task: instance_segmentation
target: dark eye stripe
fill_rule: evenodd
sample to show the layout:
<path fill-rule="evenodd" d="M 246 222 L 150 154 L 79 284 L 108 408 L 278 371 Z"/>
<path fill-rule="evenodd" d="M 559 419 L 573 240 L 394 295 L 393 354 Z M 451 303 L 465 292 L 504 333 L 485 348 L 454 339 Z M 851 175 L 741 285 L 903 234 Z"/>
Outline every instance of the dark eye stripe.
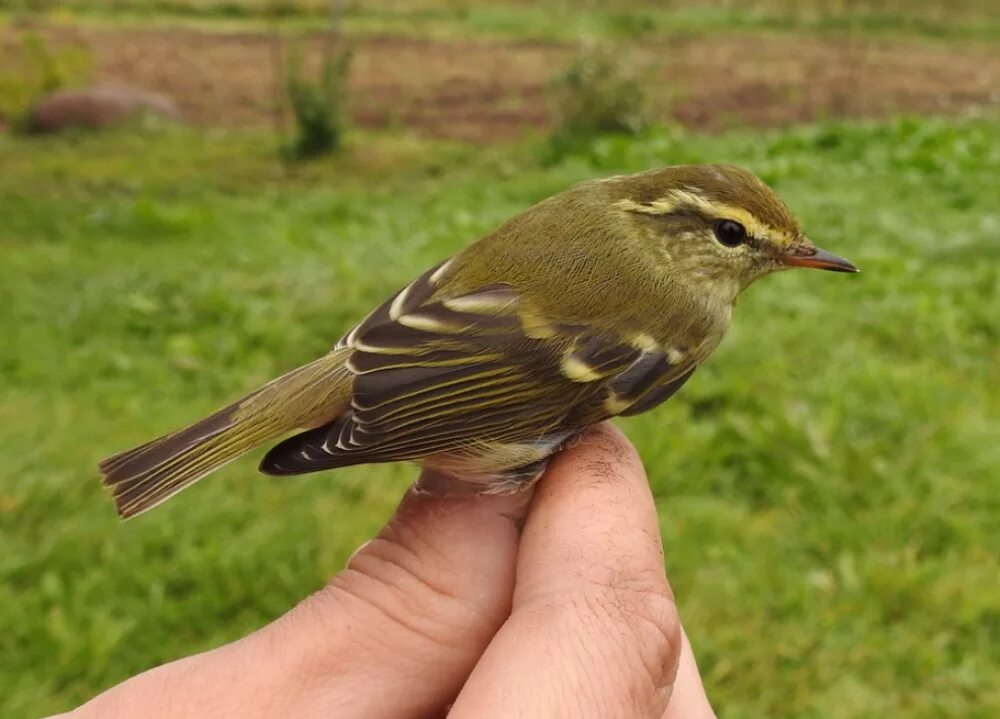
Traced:
<path fill-rule="evenodd" d="M 714 214 L 709 213 L 702 208 L 688 203 L 681 203 L 667 211 L 653 212 L 653 205 L 642 205 L 628 210 L 640 217 L 647 218 L 651 222 L 658 222 L 669 221 L 673 222 L 684 221 L 690 224 L 691 229 L 701 229 L 707 226 L 712 229 L 714 233 L 717 226 L 724 222 L 732 223 L 743 229 L 744 234 L 743 241 L 730 246 L 737 246 L 741 244 L 746 244 L 753 247 L 758 247 L 765 244 L 769 241 L 766 237 L 758 237 L 750 234 L 742 223 Z M 645 212 L 646 206 L 651 211 Z"/>

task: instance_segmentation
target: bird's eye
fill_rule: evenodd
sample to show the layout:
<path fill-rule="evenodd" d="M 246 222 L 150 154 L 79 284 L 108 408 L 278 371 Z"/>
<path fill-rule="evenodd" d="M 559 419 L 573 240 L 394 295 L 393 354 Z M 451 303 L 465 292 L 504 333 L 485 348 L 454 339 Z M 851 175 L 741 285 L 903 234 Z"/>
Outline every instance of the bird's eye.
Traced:
<path fill-rule="evenodd" d="M 718 241 L 722 244 L 728 247 L 735 247 L 745 243 L 748 240 L 746 231 L 743 225 L 737 222 L 729 220 L 723 220 L 718 222 L 714 226 L 714 233 Z"/>

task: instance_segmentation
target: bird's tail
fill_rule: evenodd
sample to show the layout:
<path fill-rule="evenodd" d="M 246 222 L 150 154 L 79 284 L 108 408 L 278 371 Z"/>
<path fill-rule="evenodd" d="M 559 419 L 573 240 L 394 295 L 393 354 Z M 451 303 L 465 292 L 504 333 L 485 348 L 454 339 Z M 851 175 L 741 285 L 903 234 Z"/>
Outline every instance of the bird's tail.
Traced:
<path fill-rule="evenodd" d="M 307 429 L 329 421 L 337 416 L 348 401 L 350 390 L 350 377 L 344 365 L 343 353 L 335 351 L 311 363 L 296 369 L 270 382 L 247 396 L 192 425 L 107 459 L 100 463 L 104 484 L 111 488 L 118 513 L 123 518 L 133 517 L 159 504 L 206 475 L 263 443 L 298 429 Z"/>

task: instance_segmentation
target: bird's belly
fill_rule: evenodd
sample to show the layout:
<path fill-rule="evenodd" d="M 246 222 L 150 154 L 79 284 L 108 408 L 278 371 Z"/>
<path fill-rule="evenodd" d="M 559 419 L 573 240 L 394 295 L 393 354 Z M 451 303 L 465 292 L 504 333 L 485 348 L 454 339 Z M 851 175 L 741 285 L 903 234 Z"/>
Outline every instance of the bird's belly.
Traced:
<path fill-rule="evenodd" d="M 465 484 L 473 485 L 478 492 L 493 494 L 501 494 L 520 490 L 528 486 L 540 476 L 548 459 L 581 430 L 570 430 L 546 435 L 537 439 L 511 442 L 475 442 L 460 450 L 431 455 L 418 461 L 423 468 L 443 473 Z"/>

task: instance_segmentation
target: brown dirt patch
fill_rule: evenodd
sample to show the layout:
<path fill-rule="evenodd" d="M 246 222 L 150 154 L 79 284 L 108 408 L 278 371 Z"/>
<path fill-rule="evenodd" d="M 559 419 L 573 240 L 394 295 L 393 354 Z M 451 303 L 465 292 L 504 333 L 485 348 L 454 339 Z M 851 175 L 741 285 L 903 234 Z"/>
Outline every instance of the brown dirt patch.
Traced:
<path fill-rule="evenodd" d="M 772 126 L 830 116 L 879 117 L 901 112 L 944 113 L 1000 104 L 1000 49 L 993 46 L 955 43 L 944 45 L 878 38 L 731 34 L 644 42 L 633 49 L 640 61 L 649 64 L 656 118 L 708 130 L 743 125 Z M 545 98 L 548 79 L 568 62 L 573 49 L 559 44 L 494 40 L 453 41 L 377 36 L 358 39 L 352 83 L 355 120 L 368 127 L 402 126 L 426 135 L 482 142 L 518 136 L 529 128 L 544 128 L 552 117 Z M 96 81 L 122 83 L 174 96 L 191 122 L 207 125 L 248 126 L 268 124 L 273 116 L 275 78 L 271 61 L 274 46 L 268 34 L 203 32 L 190 29 L 58 28 L 45 30 L 57 41 L 88 45 L 94 54 Z"/>

